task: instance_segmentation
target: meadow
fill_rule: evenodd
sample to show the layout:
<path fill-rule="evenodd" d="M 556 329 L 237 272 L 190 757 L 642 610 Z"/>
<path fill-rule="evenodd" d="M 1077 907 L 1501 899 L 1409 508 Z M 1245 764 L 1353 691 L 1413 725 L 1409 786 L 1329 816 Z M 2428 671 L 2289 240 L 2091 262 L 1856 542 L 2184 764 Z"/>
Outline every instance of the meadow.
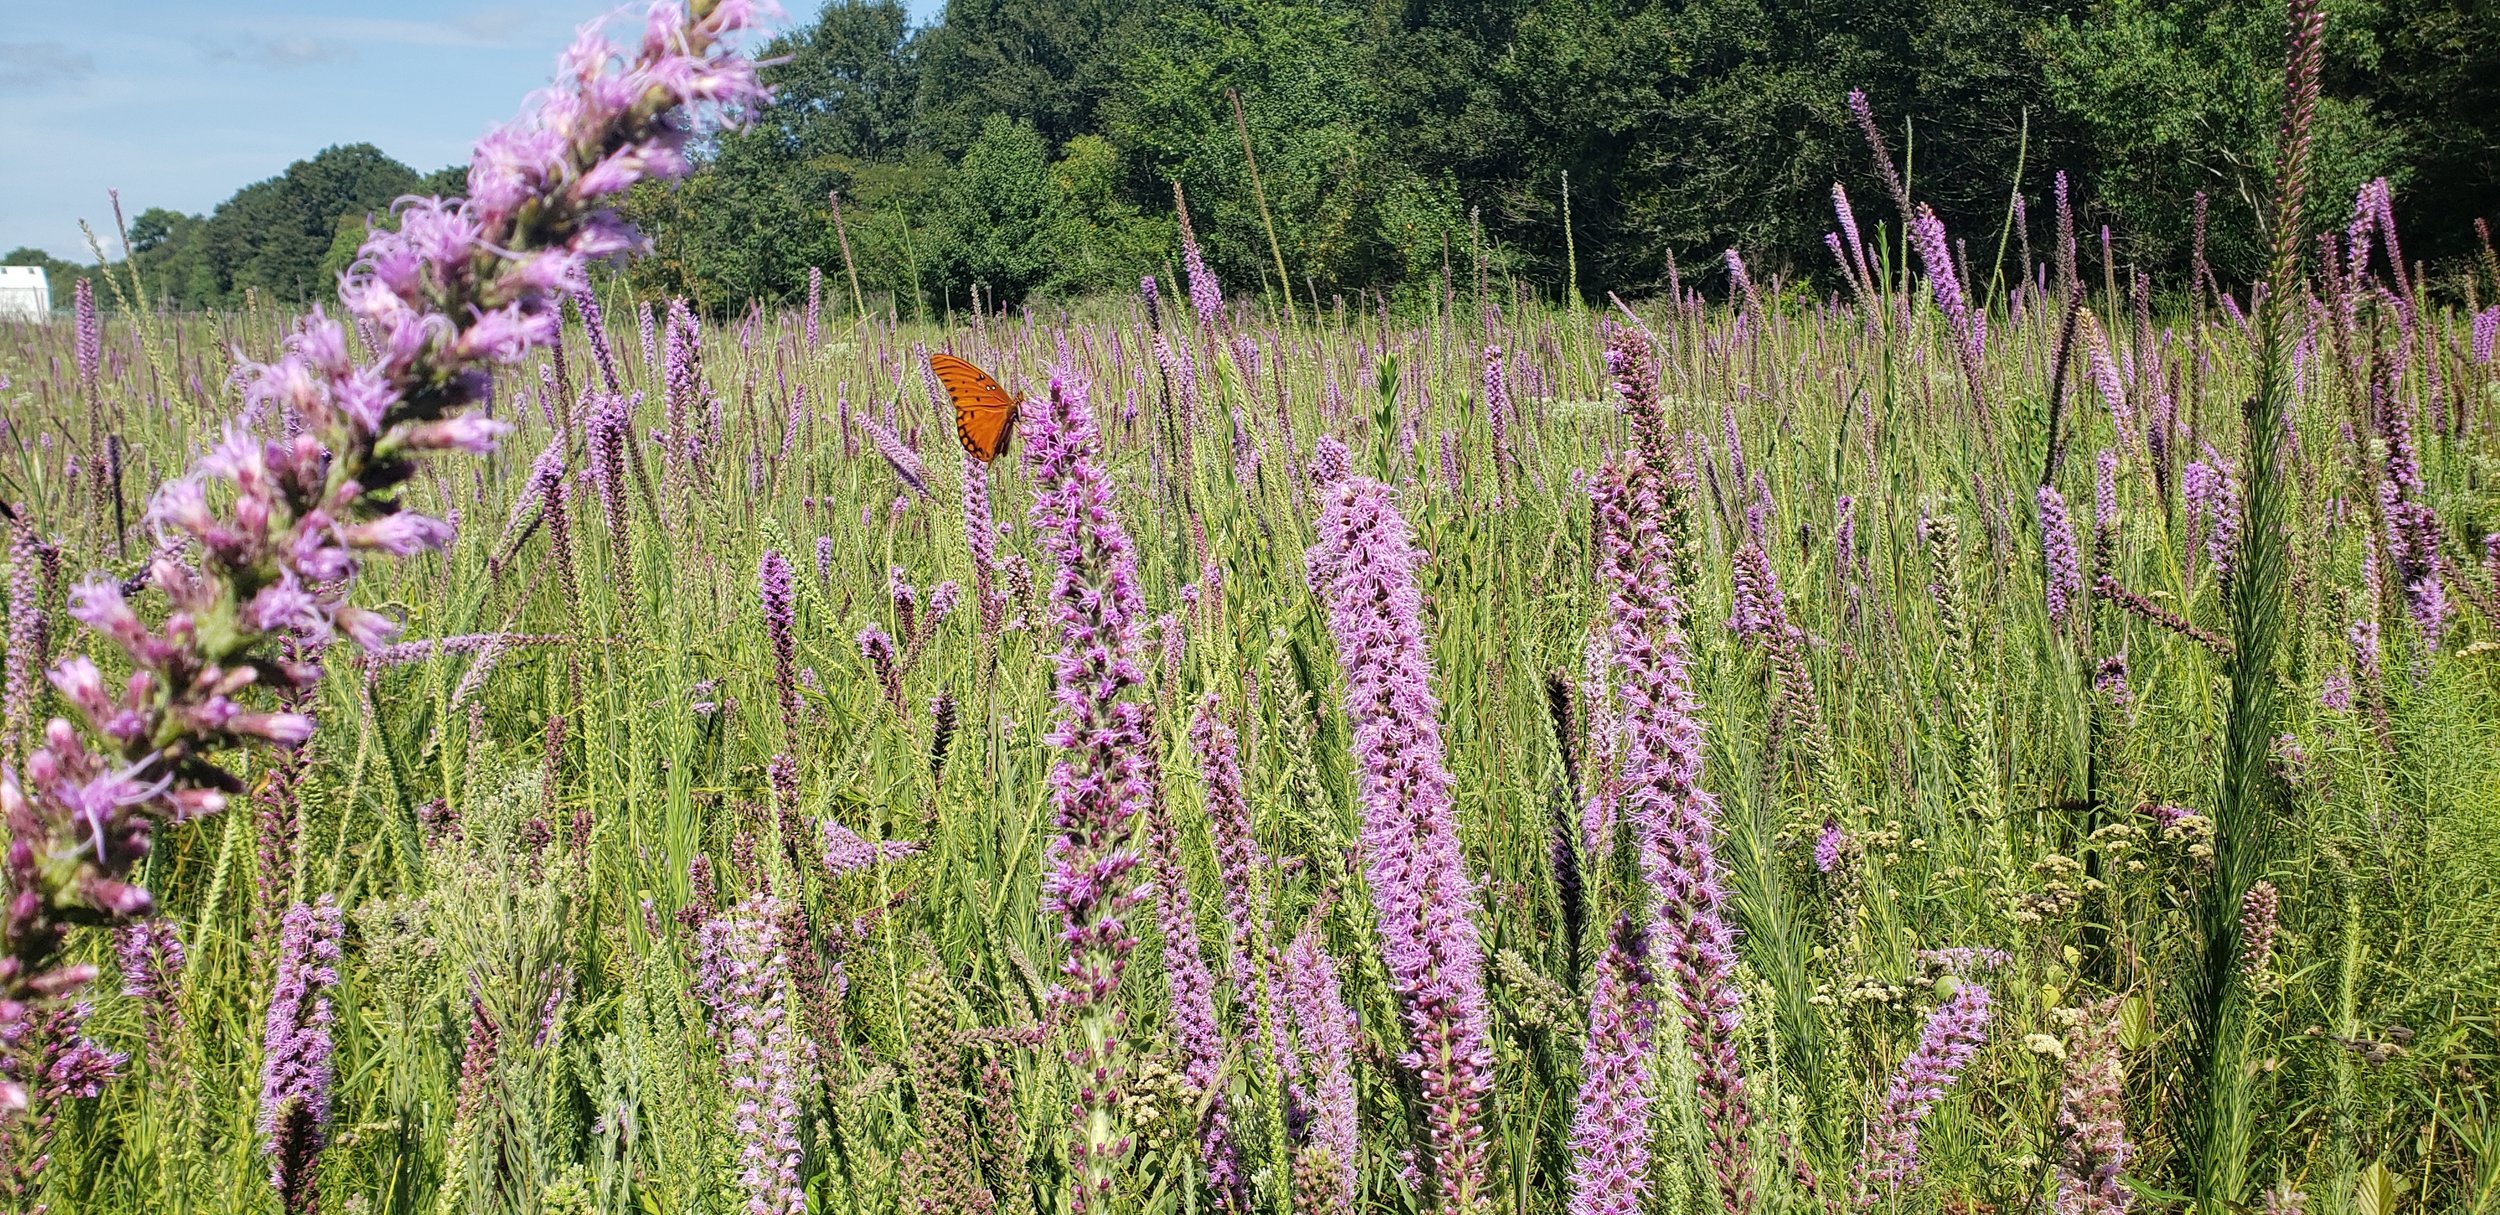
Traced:
<path fill-rule="evenodd" d="M 321 320 L 268 304 L 206 315 L 91 306 L 149 293 L 126 274 L 82 286 L 75 320 L 0 326 L 7 519 L 5 1168 L 7 1209 L 67 1212 L 1950 1212 L 2487 1212 L 2500 1205 L 2500 948 L 2500 370 L 2499 260 L 2439 278 L 2403 259 L 2386 184 L 2302 208 L 2303 70 L 2314 98 L 2317 34 L 2295 14 L 2272 289 L 2135 273 L 2054 202 L 1999 233 L 1947 236 L 1875 141 L 1857 215 L 1840 187 L 1821 284 L 1756 278 L 1729 252 L 1724 296 L 1587 302 L 1455 261 L 1432 292 L 1287 302 L 1217 284 L 1180 219 L 1179 267 L 1127 296 L 919 321 L 859 298 L 831 266 L 803 306 L 706 316 L 588 269 L 611 251 L 588 166 L 667 174 L 674 104 L 734 100 L 749 81 L 719 40 L 742 6 L 701 4 L 541 117 L 564 141 L 488 140 L 466 210 L 409 207 Z M 930 352 L 968 358 L 1024 398 L 1005 453 L 968 457 Z"/>

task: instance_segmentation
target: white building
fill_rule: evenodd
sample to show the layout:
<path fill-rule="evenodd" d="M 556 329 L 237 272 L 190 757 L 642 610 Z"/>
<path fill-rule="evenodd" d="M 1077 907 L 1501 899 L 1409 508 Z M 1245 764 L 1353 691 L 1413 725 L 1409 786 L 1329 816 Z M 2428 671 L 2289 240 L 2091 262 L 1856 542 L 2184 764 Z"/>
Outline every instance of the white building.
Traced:
<path fill-rule="evenodd" d="M 48 322 L 52 309 L 51 296 L 46 271 L 40 267 L 0 266 L 0 321 L 30 321 L 39 323 Z"/>

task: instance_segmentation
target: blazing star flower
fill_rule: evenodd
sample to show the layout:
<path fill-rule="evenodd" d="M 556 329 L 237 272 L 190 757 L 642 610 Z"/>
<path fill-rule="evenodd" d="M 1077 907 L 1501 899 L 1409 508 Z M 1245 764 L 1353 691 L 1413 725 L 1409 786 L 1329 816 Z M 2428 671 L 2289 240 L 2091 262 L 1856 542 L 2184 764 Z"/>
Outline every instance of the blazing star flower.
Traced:
<path fill-rule="evenodd" d="M 1850 842 L 1850 837 L 1835 819 L 1828 817 L 1818 835 L 1813 854 L 1817 873 L 1828 875 L 1834 873 L 1841 865 L 1844 853 Z"/>
<path fill-rule="evenodd" d="M 1629 912 L 1617 919 L 1597 971 L 1596 987 L 1590 998 L 1588 1033 L 1582 1059 L 1582 1081 L 1572 1131 L 1571 1215 L 1640 1215 L 1650 1170 L 1650 1038 L 1655 1010 L 1648 959 L 1648 929 Z"/>
<path fill-rule="evenodd" d="M 1297 1047 L 1290 1073 L 1288 1132 L 1295 1145 L 1295 1209 L 1311 1211 L 1352 1210 L 1357 1193 L 1361 1152 L 1353 1062 L 1358 1040 L 1357 1025 L 1344 997 L 1337 965 L 1313 926 L 1300 932 L 1283 955 L 1282 985 Z"/>
<path fill-rule="evenodd" d="M 2182 480 L 2182 489 L 2203 535 L 2207 561 L 2218 579 L 2226 581 L 2231 577 L 2237 556 L 2242 519 L 2240 495 L 2236 480 L 2219 455 L 2208 449 L 2204 461 L 2192 461 L 2186 466 Z"/>
<path fill-rule="evenodd" d="M 1912 247 L 1917 251 L 1939 310 L 1945 314 L 1971 395 L 1973 407 L 1985 412 L 1986 404 L 1982 375 L 1986 344 L 1986 313 L 1972 308 L 1959 277 L 1943 225 L 1924 203 L 1908 224 Z"/>
<path fill-rule="evenodd" d="M 722 1047 L 721 1065 L 732 1097 L 731 1129 L 739 1150 L 737 1177 L 750 1215 L 804 1215 L 808 1205 L 800 1178 L 799 1104 L 804 1082 L 801 1043 L 792 1019 L 785 978 L 791 966 L 780 932 L 785 909 L 770 896 L 758 895 L 728 914 L 708 920 L 698 929 L 695 993 L 712 1013 L 714 1032 Z"/>
<path fill-rule="evenodd" d="M 934 497 L 927 485 L 926 469 L 919 457 L 895 432 L 864 413 L 855 416 L 856 424 L 869 435 L 871 442 L 905 484 L 914 492 L 924 497 Z"/>
<path fill-rule="evenodd" d="M 1064 366 L 1026 423 L 1036 491 L 1031 522 L 1057 566 L 1050 595 L 1060 640 L 1054 661 L 1060 717 L 1049 739 L 1060 755 L 1048 778 L 1057 832 L 1045 861 L 1043 909 L 1060 915 L 1069 954 L 1052 1000 L 1076 1035 L 1068 1062 L 1089 1081 L 1080 1091 L 1070 1147 L 1072 1210 L 1090 1212 L 1110 1202 L 1121 1161 L 1131 1149 L 1124 1104 L 1129 1051 L 1118 1032 L 1126 1019 L 1115 1001 L 1135 940 L 1125 919 L 1136 898 L 1131 824 L 1150 793 L 1143 782 L 1152 742 L 1151 704 L 1135 694 L 1145 681 L 1137 656 L 1142 612 L 1134 548 L 1114 509 L 1115 490 L 1101 463 L 1101 447 L 1083 383 Z"/>
<path fill-rule="evenodd" d="M 801 719 L 796 676 L 794 574 L 788 561 L 779 551 L 767 550 L 759 562 L 759 590 L 768 639 L 774 656 L 776 698 L 781 710 L 786 735 L 796 737 Z"/>
<path fill-rule="evenodd" d="M 1183 245 L 1184 269 L 1192 306 L 1202 325 L 1213 326 L 1222 321 L 1223 301 L 1219 284 L 1205 262 L 1185 205 L 1177 209 Z"/>
<path fill-rule="evenodd" d="M 1881 1199 L 1918 1179 L 1919 1124 L 1952 1087 L 1985 1040 L 1991 1005 L 1986 987 L 1966 981 L 1958 984 L 1951 996 L 1929 1016 L 1917 1048 L 1898 1067 L 1874 1118 L 1870 1121 L 1854 1179 L 1858 1210 L 1872 1210 Z"/>
<path fill-rule="evenodd" d="M 554 340 L 561 297 L 588 290 L 588 265 L 628 250 L 631 234 L 605 203 L 636 180 L 684 173 L 688 106 L 743 107 L 766 97 L 750 61 L 725 48 L 761 15 L 745 0 L 656 5 L 639 46 L 621 52 L 587 29 L 530 115 L 477 144 L 466 200 L 407 200 L 393 229 L 372 231 L 338 286 L 339 307 L 365 336 L 366 361 L 351 359 L 345 325 L 318 308 L 299 321 L 276 361 L 239 370 L 247 412 L 288 418 L 286 437 L 265 439 L 235 425 L 184 475 L 161 489 L 147 517 L 165 535 L 191 543 L 197 566 L 160 554 L 147 575 L 168 601 L 161 625 L 143 625 L 106 579 L 79 591 L 72 613 L 130 657 L 133 702 L 150 706 L 136 731 L 117 724 L 93 743 L 59 722 L 17 773 L 0 773 L 0 809 L 23 828 L 9 862 L 9 885 L 28 906 L 0 925 L 8 965 L 0 982 L 0 1034 L 73 992 L 81 972 L 57 966 L 63 918 L 70 908 L 100 909 L 113 919 L 145 916 L 153 901 L 123 876 L 148 849 L 155 824 L 216 811 L 233 782 L 207 756 L 237 741 L 301 739 L 301 720 L 234 708 L 231 699 L 256 682 L 283 694 L 310 688 L 318 673 L 308 664 L 278 661 L 282 641 L 313 647 L 339 634 L 369 649 L 388 643 L 396 625 L 375 611 L 344 606 L 346 590 L 363 559 L 440 548 L 450 526 L 394 507 L 425 450 L 488 448 L 504 424 L 462 412 L 487 394 L 490 371 Z M 271 1127 L 282 1200 L 293 1209 L 305 1181 L 321 1107 L 292 1080 L 272 1091 L 284 1124 Z M 24 1105 L 23 1084 L 0 1084 L 0 1109 Z M 271 1024 L 294 1035 L 309 1019 Z"/>
<path fill-rule="evenodd" d="M 1510 434 L 1512 424 L 1518 420 L 1503 362 L 1503 352 L 1499 346 L 1488 345 L 1484 348 L 1483 387 L 1485 408 L 1498 468 L 1505 463 L 1515 468 L 1519 456 L 1513 451 Z"/>
<path fill-rule="evenodd" d="M 318 1157 L 325 1146 L 333 1080 L 332 1037 L 335 1015 L 328 992 L 338 984 L 339 940 L 343 930 L 342 913 L 326 894 L 316 904 L 296 904 L 284 916 L 264 1036 L 259 1128 L 271 1158 L 271 1184 L 287 1212 L 310 1211 Z"/>
<path fill-rule="evenodd" d="M 1261 894 L 1271 863 L 1252 834 L 1250 812 L 1237 752 L 1238 738 L 1219 716 L 1217 696 L 1210 692 L 1202 703 L 1190 729 L 1190 742 L 1201 772 L 1208 827 L 1222 879 L 1224 914 L 1231 940 L 1230 977 L 1236 993 L 1248 994 L 1256 980 L 1250 951 L 1254 932 L 1265 921 L 1265 912 Z"/>
<path fill-rule="evenodd" d="M 1725 895 L 1715 851 L 1718 814 L 1716 800 L 1702 785 L 1702 729 L 1670 578 L 1655 477 L 1638 451 L 1624 453 L 1601 472 L 1593 492 L 1599 517 L 1601 576 L 1608 591 L 1609 641 L 1622 678 L 1622 809 L 1639 835 L 1641 872 L 1654 903 L 1649 928 L 1672 990 L 1684 1011 L 1686 1043 L 1695 1066 L 1710 1158 L 1723 1201 L 1734 1211 L 1752 1205 L 1748 1135 L 1752 1115 L 1737 1055 L 1736 1033 L 1741 1021 L 1741 993 L 1734 980 L 1734 933 L 1725 916 Z"/>
<path fill-rule="evenodd" d="M 1384 962 L 1406 1018 L 1424 1091 L 1433 1187 L 1444 1210 L 1470 1211 L 1486 1194 L 1488 1154 L 1481 1109 L 1491 1093 L 1491 1054 L 1476 892 L 1458 843 L 1450 774 L 1446 771 L 1416 574 L 1425 557 L 1384 484 L 1354 476 L 1326 489 L 1317 540 L 1307 559 L 1312 584 L 1327 607 L 1346 682 L 1345 707 L 1360 775 L 1363 863 L 1377 915 Z"/>
<path fill-rule="evenodd" d="M 1145 843 L 1169 1000 L 1171 1031 L 1180 1054 L 1185 1086 L 1206 1106 L 1199 1125 L 1201 1159 L 1222 1209 L 1238 1213 L 1250 1210 L 1249 1182 L 1241 1149 L 1233 1134 L 1230 1102 L 1220 1083 L 1226 1051 L 1214 999 L 1215 982 L 1198 938 L 1196 913 L 1174 823 L 1162 800 L 1159 767 L 1150 748 L 1140 765 L 1139 783 L 1145 794 Z"/>
<path fill-rule="evenodd" d="M 2044 584 L 2048 613 L 2052 621 L 2062 626 L 2070 621 L 2082 594 L 2083 583 L 2081 565 L 2073 525 L 2063 496 L 2052 486 L 2043 484 L 2038 489 L 2036 498 L 2044 567 Z"/>
<path fill-rule="evenodd" d="M 2119 1179 L 2133 1152 L 2125 1136 L 2122 1067 L 2118 1031 L 2122 1020 L 2116 996 L 2079 1009 L 2064 1042 L 2064 1071 L 2056 1116 L 2055 1215 L 2126 1215 L 2132 1193 Z"/>
<path fill-rule="evenodd" d="M 73 293 L 75 329 L 74 351 L 75 365 L 81 385 L 92 396 L 96 389 L 101 367 L 101 326 L 94 297 L 92 280 L 83 276 L 76 280 Z"/>

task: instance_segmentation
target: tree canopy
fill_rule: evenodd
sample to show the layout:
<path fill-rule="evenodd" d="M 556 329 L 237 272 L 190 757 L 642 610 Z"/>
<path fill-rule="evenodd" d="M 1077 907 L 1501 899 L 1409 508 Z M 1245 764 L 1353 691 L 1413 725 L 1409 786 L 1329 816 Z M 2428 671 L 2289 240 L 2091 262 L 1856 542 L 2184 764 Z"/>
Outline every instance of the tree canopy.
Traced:
<path fill-rule="evenodd" d="M 833 0 L 770 48 L 777 101 L 698 149 L 709 171 L 628 201 L 657 254 L 633 270 L 638 285 L 686 295 L 713 311 L 803 295 L 811 266 L 842 280 L 844 238 L 864 290 L 904 311 L 1133 288 L 1176 258 L 1176 185 L 1210 262 L 1231 286 L 1310 298 L 1373 288 L 1433 295 L 1445 269 L 1512 274 L 1552 292 L 1576 272 L 1585 292 L 1654 290 L 1675 273 L 1707 278 L 1725 247 L 1741 247 L 1762 276 L 1825 277 L 1832 184 L 1849 186 L 1866 223 L 1900 229 L 1845 98 L 1863 88 L 1914 191 L 1980 259 L 1994 254 L 2018 191 L 2044 250 L 2051 173 L 2068 172 L 2086 234 L 2108 225 L 2119 258 L 2154 269 L 2184 263 L 2196 193 L 2209 196 L 2215 270 L 2227 281 L 2254 276 L 2279 82 L 2281 4 L 2264 0 L 1367 0 L 950 0 L 939 23 L 915 30 L 897 0 Z M 2410 254 L 2439 262 L 2474 249 L 2473 221 L 2500 208 L 2500 7 L 2477 0 L 2334 0 L 2320 173 L 2328 197 L 2382 174 L 2394 181 Z M 238 193 L 205 217 L 142 211 L 129 235 L 148 281 L 178 307 L 230 305 L 248 289 L 289 301 L 325 294 L 366 227 L 401 194 L 459 192 L 460 169 L 422 176 L 364 144 L 330 148 Z"/>

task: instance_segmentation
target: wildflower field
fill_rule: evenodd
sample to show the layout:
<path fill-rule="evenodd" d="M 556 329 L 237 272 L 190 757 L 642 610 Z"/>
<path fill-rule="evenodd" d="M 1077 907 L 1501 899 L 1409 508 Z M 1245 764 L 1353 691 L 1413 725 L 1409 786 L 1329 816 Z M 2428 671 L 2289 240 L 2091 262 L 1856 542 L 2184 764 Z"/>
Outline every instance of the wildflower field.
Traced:
<path fill-rule="evenodd" d="M 577 46 L 527 120 L 481 143 L 467 201 L 405 204 L 320 311 L 152 312 L 129 274 L 79 283 L 74 322 L 0 325 L 6 528 L 6 913 L 0 920 L 0 1203 L 59 1212 L 1656 1212 L 2488 1212 L 2500 1208 L 2500 493 L 2499 259 L 2440 282 L 2404 258 L 2384 181 L 2349 200 L 2305 197 L 2319 10 L 2294 4 L 2266 285 L 2132 274 L 2055 202 L 1996 233 L 1949 233 L 1902 179 L 1873 112 L 1858 211 L 1838 186 L 1823 287 L 1756 277 L 1729 251 L 1726 295 L 1586 302 L 1455 263 L 1429 298 L 1268 299 L 1215 282 L 1180 212 L 1179 269 L 1123 297 L 925 320 L 862 308 L 837 265 L 803 307 L 706 316 L 604 272 L 633 243 L 602 201 L 685 169 L 688 131 L 754 97 L 740 3 L 692 3 L 617 50 Z M 994 460 L 971 455 L 930 354 L 964 357 L 1023 398 Z"/>

